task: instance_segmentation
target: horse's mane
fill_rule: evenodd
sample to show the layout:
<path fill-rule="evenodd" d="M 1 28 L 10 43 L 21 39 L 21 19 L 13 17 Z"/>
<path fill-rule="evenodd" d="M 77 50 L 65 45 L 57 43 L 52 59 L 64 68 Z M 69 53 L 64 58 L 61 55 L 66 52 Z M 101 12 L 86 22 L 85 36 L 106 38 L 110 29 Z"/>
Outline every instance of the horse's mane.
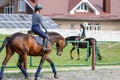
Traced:
<path fill-rule="evenodd" d="M 65 38 L 66 42 L 68 40 L 76 40 L 74 39 L 78 36 L 69 36 Z"/>
<path fill-rule="evenodd" d="M 55 36 L 59 38 L 63 38 L 63 39 L 65 38 L 58 33 L 56 32 L 48 32 L 48 34 L 50 37 Z"/>
<path fill-rule="evenodd" d="M 48 32 L 49 35 L 61 35 L 59 33 L 55 32 Z"/>

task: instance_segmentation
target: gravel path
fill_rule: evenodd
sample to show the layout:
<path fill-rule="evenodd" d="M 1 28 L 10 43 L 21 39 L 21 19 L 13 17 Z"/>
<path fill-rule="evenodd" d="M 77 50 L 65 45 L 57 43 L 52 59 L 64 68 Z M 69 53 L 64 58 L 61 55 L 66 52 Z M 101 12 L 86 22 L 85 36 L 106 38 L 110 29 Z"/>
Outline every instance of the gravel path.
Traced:
<path fill-rule="evenodd" d="M 115 66 L 114 66 L 110 68 L 105 67 L 101 68 L 97 68 L 96 70 L 92 70 L 89 68 L 83 68 L 85 69 L 81 68 L 70 68 L 65 71 L 62 71 L 58 72 L 58 77 L 59 77 L 58 79 L 54 79 L 53 75 L 54 74 L 49 71 L 50 72 L 49 74 L 46 70 L 45 72 L 43 71 L 38 79 L 39 80 L 120 80 L 120 68 L 118 68 Z M 25 80 L 22 74 L 20 73 L 15 73 L 17 74 L 13 73 L 5 73 L 3 80 Z M 28 80 L 34 80 L 34 74 L 29 74 L 29 76 L 30 76 Z M 14 74 L 16 75 L 13 75 Z"/>

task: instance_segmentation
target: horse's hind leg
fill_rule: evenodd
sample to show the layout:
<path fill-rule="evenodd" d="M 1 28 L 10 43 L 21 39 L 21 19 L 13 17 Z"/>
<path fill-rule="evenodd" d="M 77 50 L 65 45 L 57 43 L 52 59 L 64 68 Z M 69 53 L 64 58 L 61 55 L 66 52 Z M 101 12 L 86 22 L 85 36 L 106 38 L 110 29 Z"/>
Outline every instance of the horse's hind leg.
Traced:
<path fill-rule="evenodd" d="M 96 49 L 96 53 L 98 56 L 100 62 L 102 58 L 102 56 L 100 54 L 98 47 L 97 45 Z"/>
<path fill-rule="evenodd" d="M 26 79 L 27 77 L 28 79 L 28 75 L 26 69 L 26 56 L 24 55 L 25 56 L 21 55 L 23 56 L 19 56 L 19 59 L 17 65 L 22 72 Z M 22 64 L 22 62 L 24 64 L 24 68 Z"/>
<path fill-rule="evenodd" d="M 0 75 L 0 80 L 2 80 L 4 72 L 4 67 L 5 69 L 6 65 L 11 57 L 14 53 L 7 45 L 6 50 L 6 55 L 4 61 L 3 60 L 2 65 Z"/>
<path fill-rule="evenodd" d="M 70 57 L 73 61 L 72 51 L 76 49 L 75 48 L 74 46 L 70 51 Z"/>
<path fill-rule="evenodd" d="M 91 54 L 91 47 L 89 47 L 89 53 L 88 51 L 87 58 L 84 60 L 87 61 Z"/>

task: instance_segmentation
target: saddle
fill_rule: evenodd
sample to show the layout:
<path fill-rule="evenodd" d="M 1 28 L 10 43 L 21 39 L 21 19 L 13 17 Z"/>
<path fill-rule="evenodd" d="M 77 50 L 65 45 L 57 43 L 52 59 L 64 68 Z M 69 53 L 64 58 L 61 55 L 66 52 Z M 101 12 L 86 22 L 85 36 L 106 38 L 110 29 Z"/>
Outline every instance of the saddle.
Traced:
<path fill-rule="evenodd" d="M 77 41 L 83 41 L 85 38 L 85 36 L 78 36 L 74 39 Z"/>
<path fill-rule="evenodd" d="M 33 31 L 29 30 L 28 29 L 27 35 L 33 36 L 38 44 L 43 46 L 43 38 L 34 33 Z"/>

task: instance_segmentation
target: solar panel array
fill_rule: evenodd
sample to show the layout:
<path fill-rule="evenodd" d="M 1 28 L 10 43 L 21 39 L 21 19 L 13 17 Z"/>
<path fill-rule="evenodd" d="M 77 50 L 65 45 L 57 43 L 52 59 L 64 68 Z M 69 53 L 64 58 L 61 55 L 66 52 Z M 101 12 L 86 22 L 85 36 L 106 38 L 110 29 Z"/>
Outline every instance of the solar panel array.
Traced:
<path fill-rule="evenodd" d="M 32 21 L 32 17 L 31 16 L 33 15 L 27 14 L 0 14 L 0 28 L 4 28 L 2 29 L 7 28 L 9 29 L 10 28 L 16 29 L 17 27 L 18 29 L 22 28 L 23 30 L 23 28 L 28 29 L 30 29 L 32 24 L 31 19 Z M 43 17 L 43 22 L 46 28 L 49 29 L 60 29 L 60 26 L 54 22 L 51 18 L 47 17 Z"/>

